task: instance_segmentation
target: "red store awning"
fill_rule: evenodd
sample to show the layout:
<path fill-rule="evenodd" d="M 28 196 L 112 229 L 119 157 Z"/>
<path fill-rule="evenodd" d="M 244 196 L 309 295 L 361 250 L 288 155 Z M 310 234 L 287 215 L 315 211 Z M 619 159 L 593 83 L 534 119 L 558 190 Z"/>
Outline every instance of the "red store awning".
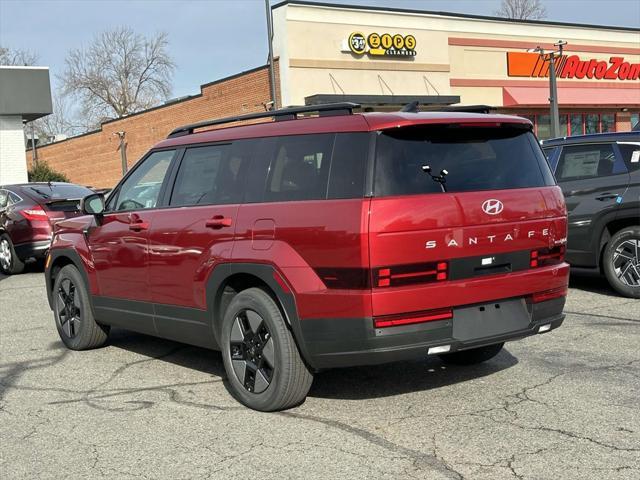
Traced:
<path fill-rule="evenodd" d="M 640 106 L 640 86 L 636 88 L 576 88 L 558 87 L 558 98 L 560 106 L 619 106 L 623 107 Z M 503 87 L 503 103 L 504 107 L 515 106 L 547 106 L 549 102 L 549 89 L 538 87 Z"/>

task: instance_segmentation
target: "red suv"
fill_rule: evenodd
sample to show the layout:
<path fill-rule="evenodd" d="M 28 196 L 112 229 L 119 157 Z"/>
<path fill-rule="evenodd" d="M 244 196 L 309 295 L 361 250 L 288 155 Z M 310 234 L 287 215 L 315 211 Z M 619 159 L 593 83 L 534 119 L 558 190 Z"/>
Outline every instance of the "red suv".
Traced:
<path fill-rule="evenodd" d="M 111 325 L 222 351 L 231 392 L 243 405 L 266 411 L 289 408 L 305 400 L 315 371 L 333 367 L 379 364 L 436 354 L 451 363 L 471 364 L 494 358 L 506 341 L 548 331 L 562 325 L 569 270 L 563 259 L 567 232 L 566 206 L 528 121 L 519 117 L 462 113 L 352 113 L 353 103 L 287 109 L 190 125 L 175 130 L 147 154 L 115 188 L 106 201 L 96 194 L 84 198 L 82 207 L 87 216 L 58 222 L 46 266 L 47 292 L 61 338 L 69 348 L 81 350 L 104 345 Z M 277 121 L 195 132 L 201 128 L 272 116 Z"/>

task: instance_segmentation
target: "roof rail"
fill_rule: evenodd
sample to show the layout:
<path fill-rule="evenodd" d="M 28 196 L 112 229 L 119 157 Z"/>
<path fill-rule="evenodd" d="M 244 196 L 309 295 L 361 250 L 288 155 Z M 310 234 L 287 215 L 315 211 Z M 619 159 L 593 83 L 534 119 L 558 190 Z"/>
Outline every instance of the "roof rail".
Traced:
<path fill-rule="evenodd" d="M 217 125 L 261 118 L 273 118 L 277 121 L 288 120 L 293 120 L 297 118 L 298 114 L 309 113 L 317 113 L 321 116 L 346 115 L 353 114 L 353 109 L 361 107 L 359 104 L 348 102 L 292 107 L 275 110 L 210 120 L 195 123 L 179 127 L 170 132 L 167 138 L 171 138 L 193 134 L 196 129 Z"/>

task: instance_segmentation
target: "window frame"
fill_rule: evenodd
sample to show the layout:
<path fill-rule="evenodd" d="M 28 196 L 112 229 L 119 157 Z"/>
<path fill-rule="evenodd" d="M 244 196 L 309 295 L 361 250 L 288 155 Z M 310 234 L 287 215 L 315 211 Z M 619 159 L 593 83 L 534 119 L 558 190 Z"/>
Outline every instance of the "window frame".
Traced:
<path fill-rule="evenodd" d="M 621 156 L 615 141 L 607 141 L 601 142 L 582 142 L 569 144 L 559 146 L 561 147 L 558 151 L 556 165 L 554 171 L 554 175 L 558 184 L 567 183 L 577 181 L 590 181 L 601 178 L 605 178 L 620 175 L 629 174 L 629 171 L 625 161 Z M 625 170 L 624 172 L 618 172 L 605 175 L 600 175 L 580 177 L 576 177 L 568 179 L 560 179 L 556 173 L 560 164 L 560 160 L 566 147 L 567 148 L 588 146 L 591 145 L 609 145 L 616 159 L 616 163 L 620 163 L 624 166 Z"/>
<path fill-rule="evenodd" d="M 573 111 L 573 112 L 560 113 L 560 118 L 565 117 L 567 122 L 567 138 L 570 137 L 580 135 L 590 135 L 591 133 L 585 133 L 586 129 L 586 115 L 598 115 L 598 133 L 602 133 L 602 115 L 613 115 L 614 119 L 613 124 L 613 129 L 603 133 L 613 133 L 617 132 L 617 114 L 615 111 L 597 112 Z M 532 116 L 534 129 L 533 130 L 537 138 L 538 135 L 538 128 L 539 124 L 538 120 L 538 116 L 549 115 L 548 113 L 527 113 L 525 112 L 521 113 L 515 113 L 513 114 L 531 120 Z M 582 129 L 581 133 L 573 135 L 571 129 L 571 115 L 581 115 L 581 120 Z M 561 138 L 564 136 L 560 134 L 557 138 Z"/>
<path fill-rule="evenodd" d="M 166 172 L 159 192 L 157 201 L 155 206 L 151 208 L 139 208 L 123 210 L 105 210 L 104 215 L 115 214 L 120 214 L 132 212 L 157 210 L 165 207 L 166 193 L 168 182 L 175 167 L 176 159 L 179 153 L 184 151 L 184 146 L 169 147 L 153 149 L 147 152 L 123 177 L 116 185 L 105 200 L 105 208 L 113 200 L 116 205 L 120 194 L 122 185 L 126 182 L 131 175 L 147 161 L 149 157 L 155 153 L 170 151 L 174 152 Z"/>

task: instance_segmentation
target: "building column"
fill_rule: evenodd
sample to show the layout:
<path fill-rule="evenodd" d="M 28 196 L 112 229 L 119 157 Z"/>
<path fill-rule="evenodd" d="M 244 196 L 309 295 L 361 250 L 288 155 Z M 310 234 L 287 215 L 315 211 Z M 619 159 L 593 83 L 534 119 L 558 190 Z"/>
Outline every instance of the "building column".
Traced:
<path fill-rule="evenodd" d="M 0 184 L 6 184 L 23 183 L 28 181 L 25 148 L 25 142 L 22 117 L 14 115 L 0 115 Z"/>

